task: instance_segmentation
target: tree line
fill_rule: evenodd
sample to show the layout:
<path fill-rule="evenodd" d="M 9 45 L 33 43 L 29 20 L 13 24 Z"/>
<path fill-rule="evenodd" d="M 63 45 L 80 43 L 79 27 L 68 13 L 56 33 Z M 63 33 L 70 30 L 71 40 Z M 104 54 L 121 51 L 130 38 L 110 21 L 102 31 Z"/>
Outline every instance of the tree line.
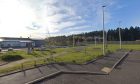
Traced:
<path fill-rule="evenodd" d="M 90 42 L 95 40 L 95 38 L 99 38 L 97 40 L 103 39 L 102 38 L 103 34 L 102 32 L 104 31 L 91 31 L 93 32 L 89 32 L 78 34 L 66 36 L 65 35 L 63 36 L 59 36 L 47 38 L 47 43 L 48 41 L 50 45 L 72 45 L 73 41 L 74 43 L 75 44 L 82 42 L 86 42 L 84 41 Z M 140 27 L 135 26 L 137 27 L 130 26 L 132 27 L 126 28 L 128 27 L 124 28 L 120 28 L 121 32 L 121 35 L 122 41 L 133 41 L 140 40 Z M 115 28 L 117 29 L 110 29 L 107 31 L 105 31 L 105 37 L 107 40 L 108 41 L 119 41 L 119 28 Z"/>

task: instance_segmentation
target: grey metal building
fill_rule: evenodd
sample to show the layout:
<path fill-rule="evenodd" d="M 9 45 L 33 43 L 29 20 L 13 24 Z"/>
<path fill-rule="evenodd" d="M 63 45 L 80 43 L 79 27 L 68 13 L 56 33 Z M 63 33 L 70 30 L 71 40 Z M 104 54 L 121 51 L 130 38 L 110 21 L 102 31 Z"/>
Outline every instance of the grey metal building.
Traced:
<path fill-rule="evenodd" d="M 28 42 L 29 43 L 32 43 L 32 46 L 36 47 L 40 47 L 40 46 L 44 45 L 44 40 L 42 40 L 38 39 L 34 40 L 30 38 L 20 38 L 6 37 L 0 37 L 0 47 L 5 48 L 11 48 L 9 47 L 16 48 L 22 48 L 27 47 Z"/>

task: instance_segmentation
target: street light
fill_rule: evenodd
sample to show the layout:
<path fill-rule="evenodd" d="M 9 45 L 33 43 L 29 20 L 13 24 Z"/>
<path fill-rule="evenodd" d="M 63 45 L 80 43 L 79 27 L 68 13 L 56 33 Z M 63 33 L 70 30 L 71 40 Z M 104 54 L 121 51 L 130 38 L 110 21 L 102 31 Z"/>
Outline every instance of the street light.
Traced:
<path fill-rule="evenodd" d="M 105 55 L 105 35 L 104 34 L 105 34 L 104 21 L 104 8 L 107 6 L 102 6 L 103 15 L 103 55 Z"/>
<path fill-rule="evenodd" d="M 74 34 L 72 35 L 73 39 L 73 49 L 75 45 L 75 41 Z"/>
<path fill-rule="evenodd" d="M 119 21 L 119 35 L 120 45 L 120 49 L 122 49 L 122 45 L 121 36 L 121 28 L 120 27 L 121 21 Z"/>
<path fill-rule="evenodd" d="M 107 44 L 108 44 L 107 40 L 107 36 L 108 32 L 106 30 L 105 35 L 105 48 L 107 48 Z"/>
<path fill-rule="evenodd" d="M 94 37 L 95 44 L 95 48 L 97 43 L 96 38 L 98 37 Z"/>

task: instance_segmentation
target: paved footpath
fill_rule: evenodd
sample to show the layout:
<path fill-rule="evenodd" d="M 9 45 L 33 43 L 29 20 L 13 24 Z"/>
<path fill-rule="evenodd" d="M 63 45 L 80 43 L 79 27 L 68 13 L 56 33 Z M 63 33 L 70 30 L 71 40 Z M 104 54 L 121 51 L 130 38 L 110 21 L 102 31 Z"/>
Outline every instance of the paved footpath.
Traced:
<path fill-rule="evenodd" d="M 38 83 L 35 84 L 140 84 L 140 51 L 134 51 L 132 52 L 131 52 L 125 60 L 115 69 L 108 75 L 85 75 L 69 74 L 62 74 L 54 78 L 48 79 L 50 80 L 44 80 Z"/>
<path fill-rule="evenodd" d="M 65 70 L 70 71 L 88 71 L 97 72 L 101 72 L 101 69 L 104 67 L 109 67 L 111 68 L 115 62 L 119 60 L 124 54 L 126 52 L 117 52 L 113 54 L 111 54 L 105 57 L 94 62 L 87 65 L 80 65 L 68 64 L 62 65 L 56 64 L 48 65 L 33 69 L 25 71 L 26 72 L 21 72 L 6 76 L 2 77 L 0 77 L 0 84 L 23 84 L 28 82 L 39 78 L 50 74 L 61 70 L 61 71 Z M 51 80 L 56 81 L 56 83 L 54 84 L 71 84 L 71 82 L 69 83 L 67 82 L 71 81 L 74 81 L 79 75 L 72 75 L 68 76 L 70 75 L 62 75 L 60 76 L 55 78 L 55 79 L 51 79 L 50 82 Z M 64 77 L 66 81 L 63 82 L 65 83 L 62 83 L 63 81 L 59 83 L 59 80 L 58 83 L 57 82 L 56 80 L 58 80 L 63 79 Z M 53 84 L 55 83 L 51 83 L 48 81 L 44 81 L 49 83 L 46 84 Z M 88 83 L 83 83 L 85 82 L 81 83 L 82 84 L 89 84 Z M 84 76 L 81 75 L 80 76 L 80 78 Z M 69 79 L 68 81 L 69 78 L 70 76 L 70 81 Z M 73 80 L 72 80 L 71 77 L 73 78 Z M 82 79 L 77 79 L 80 80 Z M 40 83 L 43 84 L 45 83 Z M 74 83 L 77 84 L 79 83 Z"/>

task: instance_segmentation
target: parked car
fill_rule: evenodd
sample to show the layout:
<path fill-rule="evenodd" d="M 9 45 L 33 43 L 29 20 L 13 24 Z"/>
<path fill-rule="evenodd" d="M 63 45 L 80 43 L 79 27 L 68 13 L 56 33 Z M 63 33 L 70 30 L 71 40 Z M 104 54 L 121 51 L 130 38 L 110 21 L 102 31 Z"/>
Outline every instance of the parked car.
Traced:
<path fill-rule="evenodd" d="M 13 48 L 8 48 L 8 51 L 13 51 Z"/>

